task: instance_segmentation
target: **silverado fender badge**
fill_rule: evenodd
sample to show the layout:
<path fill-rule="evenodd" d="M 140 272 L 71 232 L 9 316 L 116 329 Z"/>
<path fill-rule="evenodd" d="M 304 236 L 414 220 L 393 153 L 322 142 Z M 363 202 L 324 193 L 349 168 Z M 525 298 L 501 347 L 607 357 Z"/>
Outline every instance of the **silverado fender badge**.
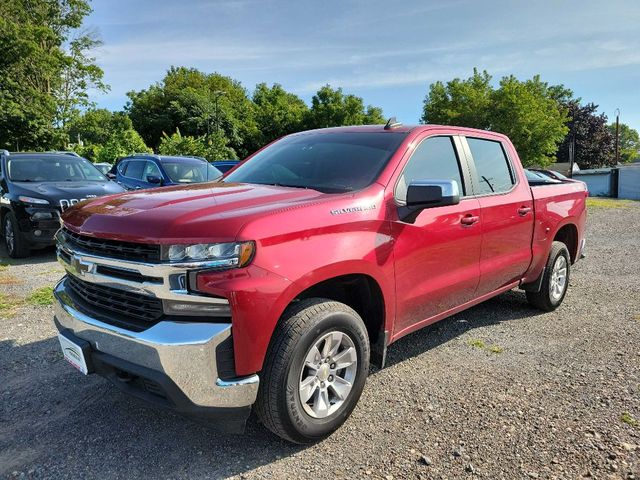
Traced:
<path fill-rule="evenodd" d="M 359 206 L 336 209 L 330 211 L 331 215 L 338 215 L 352 213 L 367 211 L 377 209 L 375 204 L 370 205 Z"/>

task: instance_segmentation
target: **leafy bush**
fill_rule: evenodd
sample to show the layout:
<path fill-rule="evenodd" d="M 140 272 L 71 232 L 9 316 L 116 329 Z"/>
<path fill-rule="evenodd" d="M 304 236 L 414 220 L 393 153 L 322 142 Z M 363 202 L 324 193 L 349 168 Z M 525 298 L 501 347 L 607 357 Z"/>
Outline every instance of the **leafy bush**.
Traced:
<path fill-rule="evenodd" d="M 228 141 L 222 132 L 215 133 L 199 137 L 187 136 L 183 136 L 178 129 L 170 136 L 164 133 L 158 148 L 158 153 L 164 155 L 182 155 L 203 157 L 210 161 L 228 159 L 237 159 L 236 152 L 232 148 L 228 146 Z"/>

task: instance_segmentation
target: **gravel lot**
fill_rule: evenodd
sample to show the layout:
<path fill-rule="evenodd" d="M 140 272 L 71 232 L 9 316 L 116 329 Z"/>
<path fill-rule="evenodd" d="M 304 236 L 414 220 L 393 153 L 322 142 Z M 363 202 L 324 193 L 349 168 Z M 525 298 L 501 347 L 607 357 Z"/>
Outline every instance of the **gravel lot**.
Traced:
<path fill-rule="evenodd" d="M 61 360 L 50 306 L 36 304 L 48 301 L 46 293 L 26 300 L 33 291 L 53 284 L 63 274 L 50 249 L 19 263 L 0 256 L 0 344 L 0 477 L 39 478 L 211 478 L 235 476 L 242 478 L 451 478 L 583 478 L 640 479 L 640 203 L 632 202 L 617 208 L 593 208 L 590 212 L 586 257 L 572 272 L 571 287 L 562 307 L 548 315 L 529 308 L 522 293 L 515 290 L 401 340 L 390 348 L 390 366 L 371 374 L 359 405 L 346 425 L 329 439 L 311 447 L 292 446 L 276 438 L 252 419 L 245 435 L 223 435 L 168 412 L 156 410 L 119 392 L 98 376 L 84 377 Z"/>

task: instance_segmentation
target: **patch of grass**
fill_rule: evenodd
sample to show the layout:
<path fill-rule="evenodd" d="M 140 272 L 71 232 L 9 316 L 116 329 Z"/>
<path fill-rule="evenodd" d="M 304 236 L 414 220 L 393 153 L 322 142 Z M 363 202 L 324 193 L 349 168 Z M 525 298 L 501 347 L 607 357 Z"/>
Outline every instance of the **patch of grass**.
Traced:
<path fill-rule="evenodd" d="M 479 339 L 472 339 L 467 342 L 469 346 L 480 349 L 485 349 L 486 347 L 485 342 Z"/>
<path fill-rule="evenodd" d="M 1 278 L 0 279 L 0 285 L 19 285 L 23 284 L 23 281 L 11 275 L 6 275 Z"/>
<path fill-rule="evenodd" d="M 32 292 L 26 299 L 26 303 L 36 306 L 48 306 L 53 304 L 53 287 L 47 286 L 38 289 Z"/>
<path fill-rule="evenodd" d="M 621 415 L 620 420 L 625 423 L 633 427 L 639 427 L 640 425 L 638 421 L 631 415 L 627 412 L 623 412 Z"/>
<path fill-rule="evenodd" d="M 467 342 L 469 346 L 490 352 L 496 354 L 503 353 L 504 351 L 503 347 L 496 345 L 486 345 L 484 341 L 480 339 L 472 339 Z"/>
<path fill-rule="evenodd" d="M 631 207 L 633 204 L 633 202 L 629 200 L 622 200 L 609 198 L 597 197 L 589 197 L 586 201 L 587 207 L 592 208 L 614 209 L 627 208 Z"/>
<path fill-rule="evenodd" d="M 13 300 L 8 297 L 4 294 L 0 293 L 0 316 L 10 317 L 14 315 L 16 308 L 20 305 L 20 301 Z"/>
<path fill-rule="evenodd" d="M 5 263 L 0 263 L 0 272 L 6 271 L 9 267 L 9 264 Z"/>

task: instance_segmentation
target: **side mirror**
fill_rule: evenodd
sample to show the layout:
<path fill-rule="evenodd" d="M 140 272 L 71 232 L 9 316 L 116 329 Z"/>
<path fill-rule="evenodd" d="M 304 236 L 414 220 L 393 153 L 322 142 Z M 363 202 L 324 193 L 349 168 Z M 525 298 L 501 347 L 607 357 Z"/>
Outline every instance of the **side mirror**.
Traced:
<path fill-rule="evenodd" d="M 158 176 L 154 175 L 148 175 L 146 178 L 146 179 L 148 183 L 161 185 L 162 183 L 162 178 Z"/>
<path fill-rule="evenodd" d="M 400 220 L 409 223 L 414 223 L 419 213 L 425 209 L 453 205 L 460 203 L 460 196 L 458 184 L 455 180 L 424 180 L 422 181 L 412 181 L 407 188 L 406 201 L 406 205 L 400 207 L 398 212 Z"/>
<path fill-rule="evenodd" d="M 109 178 L 111 180 L 115 180 L 116 178 L 116 174 L 109 172 L 107 173 L 106 174 L 107 178 Z"/>

